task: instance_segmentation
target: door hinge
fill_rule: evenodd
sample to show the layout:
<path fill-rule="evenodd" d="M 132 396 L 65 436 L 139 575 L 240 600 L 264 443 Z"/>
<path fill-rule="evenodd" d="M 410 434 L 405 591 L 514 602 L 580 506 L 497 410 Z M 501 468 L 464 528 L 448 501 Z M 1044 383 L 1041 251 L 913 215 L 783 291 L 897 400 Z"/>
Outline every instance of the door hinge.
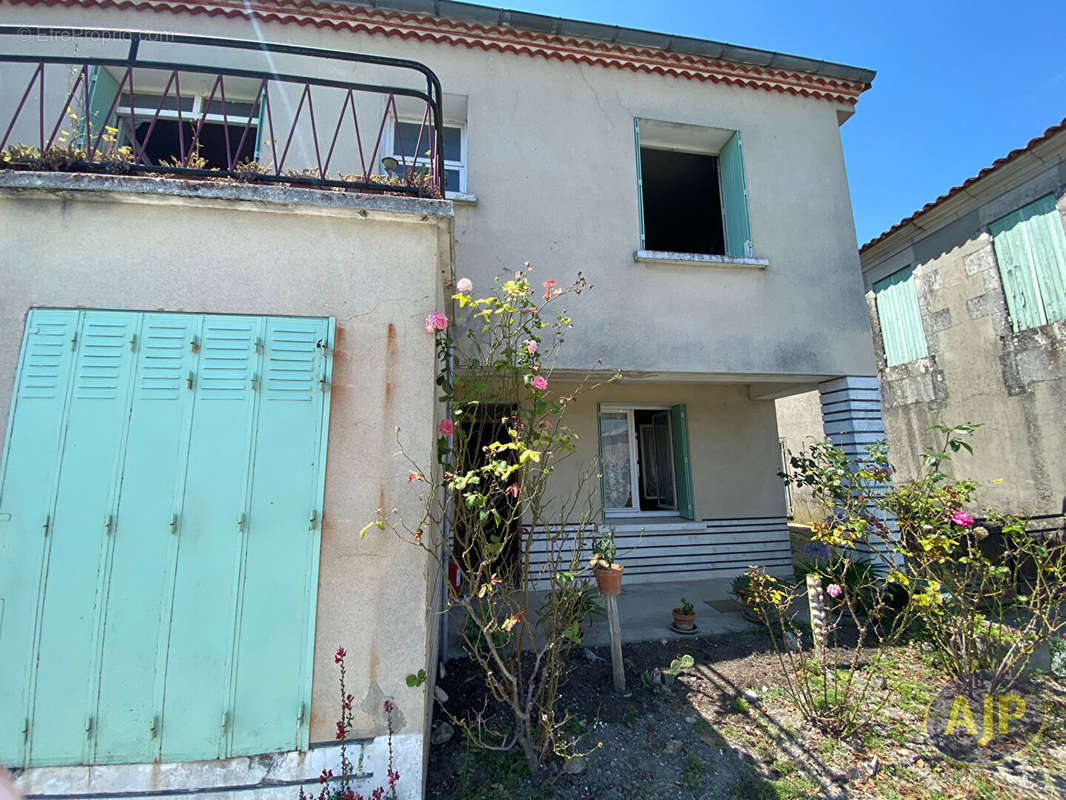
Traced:
<path fill-rule="evenodd" d="M 89 717 L 85 724 L 85 730 L 87 735 L 91 735 L 94 727 L 94 717 Z"/>
<path fill-rule="evenodd" d="M 27 738 L 29 734 L 30 728 L 30 718 L 25 716 L 21 731 L 23 738 Z"/>
<path fill-rule="evenodd" d="M 191 352 L 195 354 L 200 352 L 200 343 L 198 337 L 194 336 L 190 340 L 190 348 Z"/>
<path fill-rule="evenodd" d="M 137 337 L 136 334 L 131 334 L 129 338 L 130 350 L 132 352 L 136 352 Z"/>
<path fill-rule="evenodd" d="M 252 391 L 258 391 L 259 387 L 259 376 L 254 373 L 251 376 L 251 387 Z"/>
<path fill-rule="evenodd" d="M 299 707 L 297 719 L 298 725 L 302 725 L 303 724 L 306 712 L 306 703 L 301 703 Z"/>
<path fill-rule="evenodd" d="M 158 736 L 159 731 L 160 719 L 159 715 L 154 715 L 150 724 L 150 729 L 151 737 L 154 738 Z"/>
<path fill-rule="evenodd" d="M 264 345 L 262 339 L 257 337 L 255 341 L 255 350 L 256 354 L 263 354 L 264 350 Z"/>
<path fill-rule="evenodd" d="M 71 351 L 73 352 L 76 348 L 77 343 L 78 339 L 78 335 L 76 331 L 71 338 Z"/>
<path fill-rule="evenodd" d="M 109 535 L 113 532 L 113 515 L 109 514 L 105 516 L 104 526 L 106 535 Z"/>
<path fill-rule="evenodd" d="M 48 536 L 51 521 L 50 516 L 46 515 L 43 522 L 42 527 L 42 531 L 44 536 Z"/>
<path fill-rule="evenodd" d="M 246 516 L 243 512 L 238 515 L 236 523 L 236 527 L 238 532 L 242 532 L 244 530 L 246 523 Z"/>
<path fill-rule="evenodd" d="M 194 373 L 190 370 L 187 376 L 187 386 L 189 390 L 193 390 L 194 378 Z"/>
<path fill-rule="evenodd" d="M 178 525 L 178 516 L 176 513 L 171 515 L 169 523 L 169 532 L 174 535 L 177 531 Z"/>
<path fill-rule="evenodd" d="M 321 391 L 326 392 L 329 390 L 330 384 L 327 378 L 324 370 L 319 382 Z"/>
<path fill-rule="evenodd" d="M 309 531 L 314 531 L 316 527 L 317 523 L 317 510 L 311 510 L 309 517 Z"/>
<path fill-rule="evenodd" d="M 223 731 L 227 730 L 229 726 L 230 722 L 230 713 L 227 709 L 227 711 L 223 712 L 221 724 L 221 727 Z"/>

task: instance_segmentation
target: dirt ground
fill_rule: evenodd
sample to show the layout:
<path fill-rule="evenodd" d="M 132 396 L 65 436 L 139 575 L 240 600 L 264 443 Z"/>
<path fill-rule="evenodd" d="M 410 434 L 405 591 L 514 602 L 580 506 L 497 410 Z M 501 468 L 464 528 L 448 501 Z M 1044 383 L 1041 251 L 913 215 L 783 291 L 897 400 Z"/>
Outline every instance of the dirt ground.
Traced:
<path fill-rule="evenodd" d="M 613 691 L 607 652 L 600 649 L 594 662 L 577 649 L 562 700 L 575 719 L 570 729 L 578 738 L 577 750 L 588 754 L 563 770 L 560 762 L 551 767 L 546 781 L 534 786 L 519 755 L 481 752 L 465 742 L 458 731 L 448 742 L 431 747 L 428 797 L 444 800 L 507 800 L 529 798 L 652 800 L 659 798 L 932 798 L 936 800 L 971 798 L 1066 798 L 1066 741 L 1062 687 L 1049 678 L 1039 679 L 1048 712 L 1044 730 L 1036 746 L 993 769 L 956 765 L 941 757 L 924 739 L 922 724 L 926 707 L 945 682 L 934 666 L 932 656 L 916 644 L 897 648 L 882 674 L 889 701 L 870 728 L 846 741 L 835 740 L 809 728 L 796 713 L 783 687 L 779 661 L 764 633 L 626 645 L 627 693 L 621 696 Z M 452 661 L 440 686 L 447 692 L 449 709 L 460 716 L 481 706 L 478 677 L 469 661 Z M 686 653 L 696 661 L 674 681 L 660 679 L 671 660 Z"/>

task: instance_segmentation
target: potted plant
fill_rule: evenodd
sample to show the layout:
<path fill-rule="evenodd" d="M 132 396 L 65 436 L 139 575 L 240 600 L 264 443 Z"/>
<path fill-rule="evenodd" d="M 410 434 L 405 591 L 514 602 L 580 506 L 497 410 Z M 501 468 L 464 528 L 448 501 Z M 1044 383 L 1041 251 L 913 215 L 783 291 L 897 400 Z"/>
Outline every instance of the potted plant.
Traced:
<path fill-rule="evenodd" d="M 611 527 L 607 533 L 596 540 L 593 545 L 593 553 L 591 564 L 600 594 L 611 596 L 618 595 L 624 570 L 623 566 L 615 562 L 616 554 L 616 548 L 614 540 L 614 531 Z"/>
<path fill-rule="evenodd" d="M 685 598 L 681 597 L 680 606 L 673 609 L 673 626 L 675 630 L 682 631 L 690 631 L 695 629 L 695 606 Z"/>

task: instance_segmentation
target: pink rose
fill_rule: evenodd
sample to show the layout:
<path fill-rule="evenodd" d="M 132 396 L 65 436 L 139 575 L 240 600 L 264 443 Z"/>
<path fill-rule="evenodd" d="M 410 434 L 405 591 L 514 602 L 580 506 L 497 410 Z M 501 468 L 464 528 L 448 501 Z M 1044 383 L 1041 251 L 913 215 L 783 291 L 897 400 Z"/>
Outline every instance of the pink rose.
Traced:
<path fill-rule="evenodd" d="M 525 348 L 529 354 L 536 354 L 538 347 L 538 343 L 534 340 L 527 340 L 525 344 Z"/>
<path fill-rule="evenodd" d="M 826 589 L 827 594 L 831 597 L 835 599 L 840 597 L 843 593 L 843 588 L 839 585 L 834 583 L 829 585 Z"/>
<path fill-rule="evenodd" d="M 444 313 L 437 311 L 428 314 L 425 320 L 425 328 L 428 333 L 445 330 L 448 324 L 448 319 Z"/>
<path fill-rule="evenodd" d="M 464 277 L 459 279 L 456 285 L 457 292 L 470 292 L 473 288 L 473 284 L 469 279 Z"/>
<path fill-rule="evenodd" d="M 970 515 L 961 511 L 956 511 L 950 515 L 950 521 L 961 527 L 968 527 L 974 525 L 974 518 Z"/>
<path fill-rule="evenodd" d="M 440 421 L 438 428 L 439 432 L 444 436 L 451 436 L 454 431 L 454 422 L 450 419 L 444 419 Z"/>
<path fill-rule="evenodd" d="M 546 389 L 548 384 L 546 379 L 542 375 L 537 375 L 532 379 L 531 384 L 534 389 L 542 391 Z"/>

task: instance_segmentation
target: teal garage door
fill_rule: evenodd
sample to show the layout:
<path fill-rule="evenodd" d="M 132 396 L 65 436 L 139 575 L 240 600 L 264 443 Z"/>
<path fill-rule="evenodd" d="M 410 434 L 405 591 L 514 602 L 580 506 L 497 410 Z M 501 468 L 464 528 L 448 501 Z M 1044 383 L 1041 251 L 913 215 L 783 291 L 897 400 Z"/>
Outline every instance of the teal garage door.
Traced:
<path fill-rule="evenodd" d="M 327 319 L 33 309 L 28 318 L 0 475 L 0 763 L 19 766 L 195 760 L 307 747 L 321 511 L 332 362 L 333 320 Z"/>

